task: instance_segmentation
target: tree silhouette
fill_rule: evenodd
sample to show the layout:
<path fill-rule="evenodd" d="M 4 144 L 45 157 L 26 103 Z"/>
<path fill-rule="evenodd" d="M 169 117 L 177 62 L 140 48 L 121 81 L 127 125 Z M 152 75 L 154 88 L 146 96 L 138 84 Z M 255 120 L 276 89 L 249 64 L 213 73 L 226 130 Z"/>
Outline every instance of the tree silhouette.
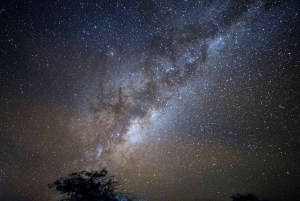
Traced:
<path fill-rule="evenodd" d="M 239 194 L 235 194 L 237 195 L 233 195 L 230 197 L 232 200 L 233 201 L 268 201 L 266 200 L 260 200 L 253 194 L 243 194 L 245 195 Z"/>
<path fill-rule="evenodd" d="M 106 169 L 102 169 L 101 171 L 90 171 L 92 172 L 84 171 L 69 174 L 68 177 L 58 179 L 53 183 L 48 185 L 49 188 L 55 188 L 55 190 L 59 191 L 62 195 L 59 201 L 130 201 L 132 200 L 122 193 L 116 192 L 116 187 L 119 183 L 114 180 L 114 176 L 109 176 Z"/>

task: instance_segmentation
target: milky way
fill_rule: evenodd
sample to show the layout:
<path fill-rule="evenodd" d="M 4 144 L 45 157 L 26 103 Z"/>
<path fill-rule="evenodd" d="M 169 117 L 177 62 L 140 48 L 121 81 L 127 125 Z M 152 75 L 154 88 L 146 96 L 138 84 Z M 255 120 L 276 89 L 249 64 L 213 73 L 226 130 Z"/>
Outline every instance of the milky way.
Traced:
<path fill-rule="evenodd" d="M 46 2 L 35 1 L 3 1 L 0 5 L 1 48 L 0 73 L 1 82 L 0 129 L 0 200 L 54 200 L 57 194 L 47 188 L 47 184 L 73 171 L 88 170 L 99 170 L 104 167 L 120 181 L 122 190 L 144 200 L 229 200 L 233 193 L 253 193 L 259 197 L 272 200 L 295 200 L 299 199 L 300 177 L 299 145 L 300 141 L 300 84 L 300 53 L 299 49 L 300 23 L 300 1 L 263 0 L 225 1 L 194 0 L 174 1 L 57 1 Z"/>

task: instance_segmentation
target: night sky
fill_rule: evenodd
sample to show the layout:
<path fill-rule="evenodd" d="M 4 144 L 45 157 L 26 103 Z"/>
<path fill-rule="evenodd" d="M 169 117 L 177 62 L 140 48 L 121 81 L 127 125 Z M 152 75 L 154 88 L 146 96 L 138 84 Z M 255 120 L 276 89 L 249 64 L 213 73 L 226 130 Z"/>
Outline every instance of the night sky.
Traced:
<path fill-rule="evenodd" d="M 226 201 L 234 193 L 254 193 L 257 197 L 274 200 L 300 200 L 300 1 L 296 0 L 144 0 L 86 0 L 12 1 L 0 1 L 0 201 L 25 201 L 56 200 L 55 190 L 48 189 L 47 184 L 74 171 L 89 170 L 101 170 L 104 166 L 122 185 L 120 191 L 128 192 L 146 201 L 170 200 Z"/>

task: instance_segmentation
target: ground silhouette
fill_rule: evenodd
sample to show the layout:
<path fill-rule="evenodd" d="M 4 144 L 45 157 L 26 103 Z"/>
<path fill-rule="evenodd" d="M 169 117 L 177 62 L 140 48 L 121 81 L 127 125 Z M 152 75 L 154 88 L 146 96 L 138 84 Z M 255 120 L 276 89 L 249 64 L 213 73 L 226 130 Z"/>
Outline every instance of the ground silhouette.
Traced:
<path fill-rule="evenodd" d="M 60 192 L 61 196 L 57 201 L 133 201 L 134 199 L 128 196 L 123 193 L 116 191 L 119 184 L 114 178 L 114 176 L 110 176 L 105 168 L 100 171 L 84 171 L 72 173 L 65 177 L 61 178 L 50 184 L 48 184 L 48 188 L 53 188 Z M 259 199 L 253 194 L 237 194 L 231 196 L 231 201 L 268 201 Z"/>

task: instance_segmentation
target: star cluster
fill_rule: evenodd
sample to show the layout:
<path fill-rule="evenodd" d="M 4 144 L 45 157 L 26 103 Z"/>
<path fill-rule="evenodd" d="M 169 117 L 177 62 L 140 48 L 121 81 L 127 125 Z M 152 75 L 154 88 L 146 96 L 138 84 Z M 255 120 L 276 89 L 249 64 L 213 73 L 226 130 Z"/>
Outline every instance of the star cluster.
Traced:
<path fill-rule="evenodd" d="M 0 3 L 0 40 L 1 44 L 0 85 L 0 200 L 53 200 L 57 195 L 46 187 L 48 183 L 73 171 L 88 170 L 99 170 L 105 167 L 122 183 L 121 190 L 131 193 L 144 200 L 228 200 L 233 193 L 253 193 L 260 197 L 272 200 L 298 200 L 300 184 L 300 108 L 300 57 L 299 44 L 300 6 L 299 1 L 263 0 L 224 1 L 198 0 L 150 0 L 129 1 L 123 0 L 84 1 L 80 0 L 68 1 L 4 1 Z"/>

